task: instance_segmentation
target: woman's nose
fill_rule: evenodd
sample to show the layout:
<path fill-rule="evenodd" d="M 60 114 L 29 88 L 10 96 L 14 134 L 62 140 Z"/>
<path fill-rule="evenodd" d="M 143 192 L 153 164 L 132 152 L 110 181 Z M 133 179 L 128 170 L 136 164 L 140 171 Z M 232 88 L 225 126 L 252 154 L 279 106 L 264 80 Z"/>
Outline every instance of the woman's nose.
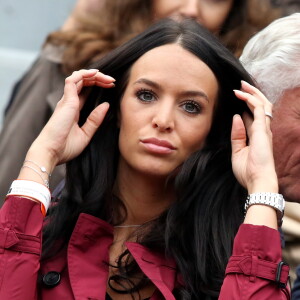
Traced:
<path fill-rule="evenodd" d="M 184 4 L 182 5 L 180 13 L 182 17 L 189 18 L 198 19 L 199 15 L 199 5 L 198 1 L 200 0 L 184 0 Z"/>
<path fill-rule="evenodd" d="M 161 105 L 155 114 L 152 121 L 152 127 L 157 129 L 162 132 L 171 132 L 174 128 L 174 113 L 172 108 L 171 105 Z"/>

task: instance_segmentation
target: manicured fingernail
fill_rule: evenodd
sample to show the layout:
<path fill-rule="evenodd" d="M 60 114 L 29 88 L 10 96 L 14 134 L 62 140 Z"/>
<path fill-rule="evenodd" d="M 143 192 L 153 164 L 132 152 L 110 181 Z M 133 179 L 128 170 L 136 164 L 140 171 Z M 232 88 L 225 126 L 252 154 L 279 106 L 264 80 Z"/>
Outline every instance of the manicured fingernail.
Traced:
<path fill-rule="evenodd" d="M 109 103 L 107 102 L 103 102 L 102 105 L 103 106 L 106 108 L 107 107 L 109 107 Z"/>
<path fill-rule="evenodd" d="M 108 75 L 104 75 L 107 79 L 112 80 L 114 83 L 116 80 L 114 78 Z"/>
<path fill-rule="evenodd" d="M 241 84 L 243 85 L 247 85 L 249 86 L 251 85 L 247 82 L 243 80 L 241 80 Z"/>
<path fill-rule="evenodd" d="M 97 69 L 90 69 L 87 71 L 92 72 L 99 72 L 99 70 Z"/>

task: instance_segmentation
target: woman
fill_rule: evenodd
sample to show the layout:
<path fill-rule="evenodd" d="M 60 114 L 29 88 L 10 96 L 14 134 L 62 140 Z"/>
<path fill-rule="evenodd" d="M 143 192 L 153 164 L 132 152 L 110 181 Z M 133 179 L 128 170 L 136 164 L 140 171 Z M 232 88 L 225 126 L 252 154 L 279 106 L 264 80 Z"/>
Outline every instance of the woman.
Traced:
<path fill-rule="evenodd" d="M 227 43 L 230 44 L 230 48 L 233 52 L 243 47 L 237 42 L 242 32 L 236 32 L 229 41 L 226 35 L 230 32 L 239 28 L 241 24 L 246 22 L 245 18 L 246 12 L 246 0 L 224 0 L 220 1 L 200 0 L 148 0 L 144 1 L 132 0 L 117 0 L 111 1 L 101 0 L 91 1 L 78 1 L 74 11 L 66 21 L 61 30 L 53 33 L 49 35 L 48 42 L 58 45 L 66 45 L 63 57 L 63 67 L 66 75 L 85 66 L 94 61 L 97 56 L 102 56 L 149 27 L 153 22 L 168 17 L 177 19 L 186 18 L 192 18 L 196 20 Z M 99 7 L 95 9 L 94 4 L 97 2 Z"/>
<path fill-rule="evenodd" d="M 219 1 L 203 0 L 199 1 L 191 0 L 143 0 L 78 0 L 75 8 L 60 30 L 49 35 L 41 54 L 30 70 L 25 75 L 15 88 L 8 105 L 0 137 L 0 198 L 3 199 L 7 192 L 11 181 L 15 179 L 22 164 L 22 160 L 30 146 L 50 117 L 63 92 L 64 79 L 74 71 L 85 67 L 92 62 L 144 30 L 155 21 L 163 17 L 170 16 L 177 18 L 187 17 L 194 18 L 225 39 L 227 44 L 234 40 L 233 51 L 236 46 L 236 42 L 241 35 L 239 31 L 227 40 L 227 34 L 235 28 L 240 28 L 244 15 L 245 0 L 225 0 Z M 55 171 L 52 177 L 52 187 L 56 187 L 64 176 L 64 169 L 61 165 Z"/>
<path fill-rule="evenodd" d="M 275 204 L 270 200 L 280 198 L 272 154 L 269 128 L 271 105 L 257 89 L 243 81 L 241 91 L 232 91 L 239 88 L 241 80 L 252 81 L 238 61 L 205 29 L 192 20 L 180 22 L 165 20 L 115 50 L 94 65 L 98 69 L 75 71 L 66 81 L 64 95 L 44 129 L 29 149 L 18 179 L 14 181 L 0 215 L 2 229 L 8 236 L 1 245 L 3 251 L 0 296 L 6 299 L 42 299 L 209 299 L 262 299 L 288 299 L 288 292 L 285 286 L 289 269 L 281 264 L 281 253 Z M 56 165 L 68 161 L 66 187 L 59 202 L 49 209 L 43 231 L 43 246 L 41 263 L 39 263 L 40 243 L 43 215 L 40 208 L 48 209 L 50 196 L 47 190 L 48 176 Z M 251 194 L 245 219 L 232 247 L 233 240 L 243 219 L 246 192 Z M 259 191 L 265 196 L 265 205 L 257 205 Z M 243 114 L 250 143 L 249 147 L 242 118 L 235 114 Z M 97 86 L 88 91 L 77 97 L 84 86 Z M 277 205 L 279 219 L 282 208 Z M 246 113 L 252 111 L 254 120 Z M 25 242 L 16 242 L 16 236 Z M 226 265 L 226 277 L 223 284 Z"/>

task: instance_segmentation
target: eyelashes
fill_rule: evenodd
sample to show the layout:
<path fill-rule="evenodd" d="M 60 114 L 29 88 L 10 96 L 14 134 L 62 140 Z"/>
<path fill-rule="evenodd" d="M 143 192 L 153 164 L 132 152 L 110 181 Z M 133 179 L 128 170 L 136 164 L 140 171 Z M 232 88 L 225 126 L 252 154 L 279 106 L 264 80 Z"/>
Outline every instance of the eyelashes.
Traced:
<path fill-rule="evenodd" d="M 157 97 L 153 90 L 149 89 L 139 89 L 136 94 L 137 97 L 140 101 L 145 102 L 151 102 L 156 100 L 157 98 Z"/>
<path fill-rule="evenodd" d="M 197 102 L 193 100 L 189 100 L 185 101 L 182 105 L 183 108 L 184 106 L 184 110 L 188 112 L 188 113 L 195 114 L 199 114 L 202 110 L 202 109 L 201 105 Z"/>
<path fill-rule="evenodd" d="M 187 100 L 185 100 L 180 103 L 180 107 L 186 112 L 190 114 L 200 114 L 203 108 L 201 104 L 198 101 L 191 99 Z M 144 103 L 150 103 L 155 101 L 158 100 L 158 97 L 154 91 L 150 89 L 146 89 L 142 88 L 136 92 L 136 96 L 138 100 Z"/>

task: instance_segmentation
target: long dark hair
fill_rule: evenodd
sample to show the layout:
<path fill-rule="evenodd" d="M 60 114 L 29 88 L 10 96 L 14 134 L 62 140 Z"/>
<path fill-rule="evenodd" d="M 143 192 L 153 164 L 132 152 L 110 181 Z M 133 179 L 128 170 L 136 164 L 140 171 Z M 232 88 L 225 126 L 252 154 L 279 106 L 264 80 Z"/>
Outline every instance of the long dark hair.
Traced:
<path fill-rule="evenodd" d="M 117 79 L 115 89 L 93 87 L 81 114 L 80 123 L 84 121 L 91 110 L 100 103 L 106 101 L 110 102 L 110 109 L 103 123 L 84 152 L 67 164 L 66 186 L 62 196 L 57 205 L 50 209 L 48 215 L 48 224 L 44 230 L 44 257 L 52 251 L 59 240 L 61 248 L 66 246 L 79 215 L 83 212 L 96 216 L 110 222 L 117 222 L 111 218 L 120 206 L 120 201 L 114 198 L 112 192 L 117 170 L 119 153 L 118 146 L 118 136 L 119 132 L 117 119 L 120 100 L 126 86 L 131 67 L 135 61 L 149 50 L 162 45 L 176 43 L 199 58 L 212 70 L 218 81 L 218 99 L 212 127 L 205 144 L 204 148 L 191 155 L 180 168 L 174 179 L 177 199 L 161 216 L 152 222 L 139 242 L 152 250 L 159 251 L 175 259 L 178 270 L 185 283 L 174 291 L 178 299 L 213 299 L 218 296 L 224 277 L 226 264 L 231 253 L 233 240 L 239 226 L 243 219 L 243 203 L 247 192 L 237 183 L 232 171 L 230 135 L 233 114 L 241 114 L 247 110 L 245 103 L 234 96 L 233 89 L 239 89 L 241 80 L 245 80 L 253 84 L 252 80 L 237 59 L 207 30 L 192 20 L 178 22 L 171 20 L 163 20 L 153 26 L 146 31 L 110 53 L 92 66 Z M 130 266 L 137 266 L 133 260 L 129 260 Z M 129 291 L 134 291 L 139 287 L 134 287 Z M 124 271 L 120 263 L 120 272 Z"/>

